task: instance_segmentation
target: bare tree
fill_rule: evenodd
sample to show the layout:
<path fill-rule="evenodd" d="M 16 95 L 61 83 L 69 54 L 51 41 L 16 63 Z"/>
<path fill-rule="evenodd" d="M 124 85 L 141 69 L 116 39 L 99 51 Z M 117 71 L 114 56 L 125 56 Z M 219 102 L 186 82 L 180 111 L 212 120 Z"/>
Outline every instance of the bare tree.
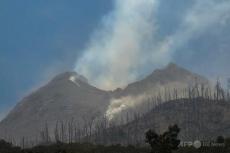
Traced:
<path fill-rule="evenodd" d="M 56 125 L 54 131 L 54 133 L 55 141 L 58 142 L 60 141 L 59 128 L 59 122 L 57 120 Z"/>
<path fill-rule="evenodd" d="M 68 123 L 68 141 L 69 143 L 73 143 L 74 127 L 74 125 L 73 121 L 74 123 L 73 119 L 73 117 Z"/>
<path fill-rule="evenodd" d="M 40 134 L 42 143 L 43 143 L 47 144 L 51 142 L 51 139 L 49 134 L 49 130 L 47 122 L 46 121 L 44 129 L 42 130 Z"/>

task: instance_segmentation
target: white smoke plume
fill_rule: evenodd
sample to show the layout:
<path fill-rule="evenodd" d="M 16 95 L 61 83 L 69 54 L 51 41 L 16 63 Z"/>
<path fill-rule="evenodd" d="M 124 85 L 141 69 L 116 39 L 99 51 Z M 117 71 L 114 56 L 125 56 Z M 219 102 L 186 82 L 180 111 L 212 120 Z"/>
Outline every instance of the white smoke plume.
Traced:
<path fill-rule="evenodd" d="M 211 30 L 212 26 L 214 26 L 222 22 L 225 22 L 225 20 L 229 19 L 230 15 L 230 1 L 228 0 L 220 0 L 222 1 L 214 0 L 196 0 L 194 4 L 187 12 L 187 13 L 182 20 L 181 24 L 176 32 L 165 39 L 159 47 L 158 50 L 161 50 L 161 52 L 171 52 L 171 55 L 180 49 L 180 47 L 186 45 L 189 41 L 195 37 L 197 38 L 201 35 L 209 30 Z"/>
<path fill-rule="evenodd" d="M 187 10 L 180 23 L 179 28 L 170 35 L 161 40 L 158 40 L 154 37 L 159 27 L 156 21 L 156 13 L 160 4 L 160 0 L 114 0 L 114 10 L 104 17 L 101 28 L 97 29 L 91 39 L 81 58 L 77 61 L 75 70 L 79 73 L 87 77 L 91 83 L 102 89 L 113 89 L 117 87 L 121 87 L 137 79 L 140 71 L 149 67 L 158 67 L 166 64 L 173 59 L 173 55 L 177 52 L 191 40 L 212 29 L 213 26 L 223 23 L 230 18 L 230 0 L 195 0 L 192 6 Z M 127 108 L 132 107 L 138 103 L 143 99 L 143 96 L 138 96 L 134 97 L 127 97 L 119 99 L 113 99 L 108 109 L 107 115 L 110 120 L 115 115 Z"/>
<path fill-rule="evenodd" d="M 155 15 L 158 9 L 160 2 L 159 0 L 114 0 L 114 10 L 104 17 L 100 28 L 96 30 L 82 56 L 76 63 L 76 67 L 75 70 L 79 73 L 87 77 L 91 83 L 102 89 L 113 89 L 117 87 L 121 87 L 137 79 L 140 71 L 149 67 L 158 67 L 166 64 L 172 60 L 174 54 L 182 47 L 195 37 L 198 37 L 208 30 L 214 25 L 224 22 L 224 20 L 228 19 L 230 15 L 230 0 L 194 0 L 194 4 L 190 7 L 184 16 L 178 29 L 172 34 L 166 37 L 162 40 L 156 40 L 153 34 L 157 32 L 158 26 L 156 22 L 156 17 Z"/>
<path fill-rule="evenodd" d="M 136 96 L 131 96 L 123 97 L 119 99 L 113 99 L 112 98 L 111 103 L 108 108 L 106 112 L 106 116 L 109 121 L 111 121 L 116 115 L 121 113 L 121 112 L 126 110 L 130 108 L 134 108 L 138 105 L 139 105 L 144 101 L 146 101 L 149 97 L 148 95 L 144 94 Z"/>
<path fill-rule="evenodd" d="M 115 6 L 113 11 L 109 15 L 105 16 L 103 20 L 102 27 L 96 31 L 90 42 L 83 55 L 76 64 L 76 71 L 85 76 L 97 86 L 103 89 L 114 89 L 114 88 L 126 85 L 129 82 L 134 81 L 137 77 L 137 70 L 147 63 L 147 53 L 150 52 L 149 44 L 153 41 L 154 25 L 154 19 L 153 15 L 156 10 L 157 6 L 156 0 L 115 0 L 114 3 Z"/>

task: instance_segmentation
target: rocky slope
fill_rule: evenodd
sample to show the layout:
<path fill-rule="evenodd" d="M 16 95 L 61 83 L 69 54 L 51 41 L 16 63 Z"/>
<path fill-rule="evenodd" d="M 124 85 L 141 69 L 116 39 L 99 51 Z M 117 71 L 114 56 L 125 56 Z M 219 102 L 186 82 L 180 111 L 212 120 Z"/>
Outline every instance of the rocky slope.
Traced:
<path fill-rule="evenodd" d="M 204 87 L 210 86 L 208 79 L 195 73 L 193 73 L 173 63 L 169 63 L 165 68 L 156 70 L 151 74 L 145 78 L 139 81 L 129 84 L 126 88 L 122 89 L 118 89 L 113 92 L 113 99 L 106 113 L 108 117 L 112 120 L 116 120 L 122 115 L 126 115 L 128 108 L 132 111 L 139 111 L 140 113 L 147 112 L 146 107 L 149 107 L 148 102 L 152 99 L 159 98 L 160 96 L 162 102 L 168 101 L 167 96 L 171 95 L 171 100 L 175 95 L 181 98 L 185 98 L 188 96 L 186 91 L 188 88 L 192 88 L 197 85 L 204 85 Z"/>
<path fill-rule="evenodd" d="M 40 137 L 40 132 L 48 122 L 49 129 L 55 129 L 57 121 L 62 122 L 66 122 L 73 120 L 81 126 L 84 126 L 83 122 L 102 116 L 105 114 L 109 117 L 120 114 L 123 110 L 131 108 L 138 105 L 147 105 L 144 101 L 150 96 L 156 94 L 163 89 L 168 88 L 168 89 L 183 88 L 195 82 L 204 84 L 208 84 L 208 80 L 183 68 L 171 63 L 165 68 L 160 70 L 156 70 L 150 75 L 144 79 L 130 84 L 124 89 L 119 89 L 112 92 L 110 91 L 103 91 L 92 86 L 88 83 L 86 78 L 75 73 L 69 72 L 61 74 L 56 77 L 43 87 L 39 89 L 23 99 L 9 114 L 0 124 L 0 137 L 9 138 L 13 138 L 19 141 L 23 137 L 31 138 L 32 139 Z M 141 98 L 135 97 L 141 94 Z M 53 134 L 53 131 L 49 132 Z"/>
<path fill-rule="evenodd" d="M 75 73 L 68 72 L 59 75 L 52 80 L 45 86 L 39 89 L 35 92 L 26 97 L 20 102 L 18 104 L 0 124 L 0 135 L 4 137 L 11 137 L 18 138 L 27 137 L 32 138 L 39 137 L 40 132 L 46 123 L 48 123 L 50 129 L 54 129 L 55 125 L 57 121 L 68 121 L 73 119 L 80 122 L 84 119 L 102 115 L 105 111 L 109 103 L 110 96 L 107 92 L 100 90 L 92 86 L 87 83 L 85 78 Z"/>
<path fill-rule="evenodd" d="M 151 93 L 149 94 L 157 93 L 157 91 L 162 90 L 166 88 L 170 89 L 179 88 L 186 88 L 190 85 L 195 84 L 193 83 L 202 84 L 209 84 L 209 82 L 205 77 L 198 75 L 200 74 L 193 73 L 188 70 L 177 65 L 173 63 L 169 63 L 165 68 L 156 70 L 151 74 L 142 80 L 129 84 L 124 90 L 118 89 L 116 95 L 118 97 L 132 95 L 138 95 L 144 93 Z"/>
<path fill-rule="evenodd" d="M 166 102 L 154 108 L 149 112 L 142 116 L 138 116 L 135 120 L 125 125 L 108 129 L 109 136 L 107 142 L 113 143 L 134 144 L 139 143 L 143 144 L 145 137 L 145 132 L 149 129 L 154 129 L 158 133 L 162 133 L 167 130 L 168 126 L 176 124 L 181 128 L 180 139 L 184 141 L 205 140 L 215 140 L 219 136 L 230 137 L 230 101 L 217 101 L 209 100 L 201 98 L 197 98 L 192 100 L 188 99 L 180 99 Z"/>

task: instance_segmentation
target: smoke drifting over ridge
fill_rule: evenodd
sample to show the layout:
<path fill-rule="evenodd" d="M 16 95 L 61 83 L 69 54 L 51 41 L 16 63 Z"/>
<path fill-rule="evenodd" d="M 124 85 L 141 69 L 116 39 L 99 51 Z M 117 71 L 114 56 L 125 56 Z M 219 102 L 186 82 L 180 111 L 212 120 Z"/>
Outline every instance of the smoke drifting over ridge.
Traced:
<path fill-rule="evenodd" d="M 88 49 L 87 47 L 84 54 L 76 64 L 76 71 L 85 76 L 93 83 L 98 87 L 104 89 L 113 89 L 117 87 L 123 86 L 137 78 L 138 74 L 137 70 L 142 67 L 150 61 L 146 61 L 148 55 L 151 51 L 151 46 L 148 45 L 153 42 L 154 24 L 154 13 L 157 8 L 157 0 L 114 0 L 114 10 L 109 14 L 103 18 L 102 27 L 96 31 L 89 44 Z"/>
<path fill-rule="evenodd" d="M 152 96 L 150 96 L 146 94 L 140 94 L 142 95 L 135 96 L 131 96 L 123 97 L 119 99 L 111 99 L 111 103 L 108 108 L 105 114 L 105 115 L 110 122 L 116 115 L 117 115 L 121 113 L 121 112 L 126 110 L 130 108 L 134 108 L 135 106 L 139 105 L 148 99 L 148 98 Z"/>
<path fill-rule="evenodd" d="M 158 27 L 156 16 L 160 4 L 160 0 L 114 0 L 114 10 L 104 17 L 100 28 L 96 30 L 82 56 L 76 63 L 75 71 L 87 77 L 91 83 L 102 89 L 113 89 L 117 87 L 121 87 L 137 79 L 143 69 L 148 69 L 149 72 L 154 68 L 165 65 L 172 60 L 175 53 L 177 52 L 193 38 L 198 37 L 212 28 L 215 24 L 223 23 L 230 18 L 230 1 L 224 0 L 219 1 L 217 0 L 194 0 L 191 6 L 183 16 L 177 29 L 171 34 L 160 40 L 155 37 Z"/>

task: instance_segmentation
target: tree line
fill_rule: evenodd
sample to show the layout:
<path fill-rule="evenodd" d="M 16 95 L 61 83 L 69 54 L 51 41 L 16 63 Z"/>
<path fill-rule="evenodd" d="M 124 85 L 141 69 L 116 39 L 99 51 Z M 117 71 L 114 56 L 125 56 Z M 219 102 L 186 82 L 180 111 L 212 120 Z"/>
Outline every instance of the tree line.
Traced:
<path fill-rule="evenodd" d="M 224 89 L 221 85 L 219 81 L 217 81 L 215 87 L 213 88 L 204 84 L 200 84 L 196 83 L 187 87 L 183 89 L 169 89 L 165 88 L 163 92 L 160 92 L 149 98 L 144 102 L 146 111 L 140 112 L 138 107 L 132 110 L 127 110 L 125 115 L 121 116 L 116 122 L 109 121 L 106 116 L 97 117 L 95 116 L 87 116 L 83 117 L 81 122 L 75 121 L 73 117 L 70 121 L 56 121 L 55 127 L 51 129 L 48 122 L 45 122 L 43 127 L 39 134 L 39 137 L 34 139 L 23 137 L 19 143 L 12 138 L 5 138 L 10 142 L 19 146 L 25 148 L 29 146 L 33 146 L 39 144 L 51 144 L 55 142 L 68 143 L 70 144 L 75 143 L 84 143 L 103 144 L 108 145 L 120 143 L 121 139 L 123 139 L 122 144 L 126 145 L 133 144 L 139 144 L 143 143 L 143 136 L 138 135 L 137 133 L 138 128 L 137 121 L 141 119 L 147 112 L 154 110 L 160 109 L 163 104 L 168 101 L 176 101 L 182 99 L 187 99 L 193 104 L 191 109 L 194 109 L 194 113 L 196 111 L 196 107 L 195 102 L 200 99 L 206 103 L 222 103 L 220 102 L 230 103 L 230 96 L 229 91 Z M 132 133 L 127 129 L 124 130 L 122 125 L 128 124 L 126 123 L 135 123 Z M 191 114 L 187 113 L 189 114 L 184 116 L 187 120 L 191 119 Z M 198 121 L 201 116 L 197 115 L 200 112 L 196 112 L 195 116 Z"/>

